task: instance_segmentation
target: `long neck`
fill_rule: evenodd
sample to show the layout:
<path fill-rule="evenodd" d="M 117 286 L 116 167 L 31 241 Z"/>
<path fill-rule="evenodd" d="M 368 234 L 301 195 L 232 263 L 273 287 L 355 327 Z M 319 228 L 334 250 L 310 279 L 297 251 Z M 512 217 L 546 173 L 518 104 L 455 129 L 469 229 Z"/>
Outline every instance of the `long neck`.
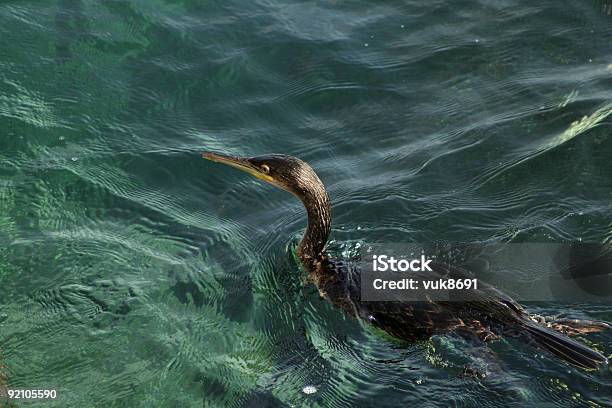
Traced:
<path fill-rule="evenodd" d="M 307 210 L 308 220 L 307 228 L 297 250 L 297 254 L 306 266 L 310 266 L 322 258 L 323 252 L 331 230 L 331 209 L 329 197 L 322 183 L 317 178 L 316 182 L 311 184 L 298 195 Z"/>

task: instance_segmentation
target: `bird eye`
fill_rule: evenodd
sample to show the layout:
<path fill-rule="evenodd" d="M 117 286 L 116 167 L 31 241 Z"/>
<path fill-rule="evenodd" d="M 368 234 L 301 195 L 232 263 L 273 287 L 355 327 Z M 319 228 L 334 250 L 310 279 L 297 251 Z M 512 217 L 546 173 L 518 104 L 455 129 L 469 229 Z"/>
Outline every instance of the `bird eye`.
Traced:
<path fill-rule="evenodd" d="M 261 167 L 262 171 L 266 174 L 269 174 L 270 169 L 268 165 L 264 164 Z"/>

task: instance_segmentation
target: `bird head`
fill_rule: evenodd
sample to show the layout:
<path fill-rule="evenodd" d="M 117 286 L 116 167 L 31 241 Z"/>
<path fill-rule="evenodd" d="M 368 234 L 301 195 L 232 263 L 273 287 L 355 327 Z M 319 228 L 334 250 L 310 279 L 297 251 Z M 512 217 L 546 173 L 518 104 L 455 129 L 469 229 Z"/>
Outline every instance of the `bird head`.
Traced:
<path fill-rule="evenodd" d="M 218 154 L 209 152 L 204 152 L 201 157 L 209 160 L 231 166 L 252 175 L 259 179 L 296 195 L 301 198 L 314 186 L 322 185 L 322 184 L 315 172 L 307 163 L 295 157 L 288 155 L 272 154 L 250 157 L 238 157 Z"/>

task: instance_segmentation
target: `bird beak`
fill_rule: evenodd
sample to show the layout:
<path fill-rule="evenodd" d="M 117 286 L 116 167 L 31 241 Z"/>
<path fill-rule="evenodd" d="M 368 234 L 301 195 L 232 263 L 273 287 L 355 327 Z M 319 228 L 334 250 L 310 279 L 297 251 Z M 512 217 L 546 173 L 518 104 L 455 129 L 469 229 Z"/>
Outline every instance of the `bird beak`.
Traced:
<path fill-rule="evenodd" d="M 225 164 L 240 170 L 248 173 L 264 181 L 274 184 L 274 179 L 268 175 L 262 172 L 257 168 L 251 164 L 247 158 L 235 157 L 217 154 L 210 152 L 205 152 L 201 154 L 203 158 L 215 162 Z"/>

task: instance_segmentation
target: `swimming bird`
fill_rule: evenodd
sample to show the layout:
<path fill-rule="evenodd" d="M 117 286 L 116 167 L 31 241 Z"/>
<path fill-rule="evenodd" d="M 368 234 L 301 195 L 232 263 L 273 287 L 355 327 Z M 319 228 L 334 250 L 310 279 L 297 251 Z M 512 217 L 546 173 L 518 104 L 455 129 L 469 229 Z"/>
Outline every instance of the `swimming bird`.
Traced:
<path fill-rule="evenodd" d="M 466 333 L 485 342 L 499 338 L 504 335 L 518 339 L 546 350 L 558 358 L 583 369 L 595 369 L 608 361 L 602 354 L 566 336 L 558 331 L 584 333 L 609 328 L 608 324 L 601 322 L 567 320 L 550 322 L 546 325 L 504 293 L 488 285 L 482 285 L 466 301 L 439 301 L 429 300 L 405 302 L 394 301 L 366 302 L 361 300 L 361 277 L 357 268 L 327 255 L 325 249 L 331 230 L 331 202 L 324 185 L 309 164 L 293 156 L 277 154 L 249 157 L 236 157 L 207 152 L 202 154 L 203 158 L 230 166 L 250 174 L 259 179 L 291 193 L 301 200 L 307 212 L 307 228 L 295 252 L 322 296 L 351 316 L 359 318 L 399 339 L 408 341 L 427 338 L 435 334 L 451 332 Z M 456 271 L 448 270 L 449 266 L 438 265 L 431 273 L 447 275 Z"/>

